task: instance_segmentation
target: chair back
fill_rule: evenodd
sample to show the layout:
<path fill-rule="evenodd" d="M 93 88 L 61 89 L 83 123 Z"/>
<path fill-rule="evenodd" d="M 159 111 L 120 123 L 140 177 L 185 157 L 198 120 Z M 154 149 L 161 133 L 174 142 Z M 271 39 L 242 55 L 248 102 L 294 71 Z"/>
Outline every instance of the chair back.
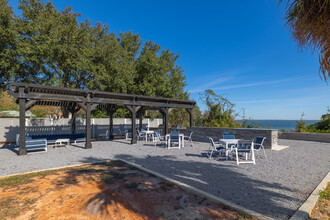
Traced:
<path fill-rule="evenodd" d="M 223 134 L 223 139 L 235 139 L 235 136 L 231 134 Z"/>
<path fill-rule="evenodd" d="M 170 142 L 179 142 L 179 133 L 171 133 L 170 136 Z"/>
<path fill-rule="evenodd" d="M 171 131 L 171 134 L 179 134 L 179 131 Z"/>
<path fill-rule="evenodd" d="M 256 137 L 255 143 L 258 144 L 262 145 L 264 141 L 266 138 L 267 137 L 262 137 L 258 136 L 260 137 Z"/>
<path fill-rule="evenodd" d="M 189 136 L 190 141 L 191 140 L 193 139 L 191 139 L 192 137 L 193 132 L 191 132 Z"/>
<path fill-rule="evenodd" d="M 231 135 L 231 132 L 224 131 L 223 134 L 224 135 Z"/>
<path fill-rule="evenodd" d="M 237 144 L 237 149 L 246 150 L 250 150 L 251 148 L 252 146 L 253 148 L 253 140 L 239 140 Z"/>
<path fill-rule="evenodd" d="M 212 147 L 215 147 L 215 144 L 213 138 L 209 137 L 209 140 Z"/>
<path fill-rule="evenodd" d="M 161 140 L 160 133 L 158 131 L 154 131 L 154 135 L 157 139 L 159 142 Z"/>

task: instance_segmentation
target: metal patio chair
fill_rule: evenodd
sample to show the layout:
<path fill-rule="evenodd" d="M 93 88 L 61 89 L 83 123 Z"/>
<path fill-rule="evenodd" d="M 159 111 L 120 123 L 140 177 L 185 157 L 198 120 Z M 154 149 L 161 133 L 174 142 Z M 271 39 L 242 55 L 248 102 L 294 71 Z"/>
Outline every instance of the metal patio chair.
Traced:
<path fill-rule="evenodd" d="M 190 142 L 192 147 L 194 147 L 193 140 L 192 141 L 192 136 L 193 132 L 191 132 L 189 136 L 190 137 L 185 137 L 186 141 L 189 141 Z"/>
<path fill-rule="evenodd" d="M 227 149 L 221 145 L 216 146 L 213 140 L 213 138 L 209 137 L 210 144 L 209 147 L 208 152 L 207 154 L 208 158 L 212 158 L 212 156 L 214 152 L 218 152 L 218 153 L 222 154 L 223 151 Z"/>
<path fill-rule="evenodd" d="M 254 151 L 257 152 L 258 158 L 259 156 L 259 152 L 262 148 L 265 157 L 267 160 L 267 156 L 264 148 L 263 143 L 266 138 L 267 137 L 256 137 L 256 139 L 254 143 Z"/>
<path fill-rule="evenodd" d="M 242 163 L 251 163 L 255 164 L 255 157 L 254 153 L 253 140 L 239 140 L 236 146 L 232 151 L 235 154 L 236 158 L 237 165 L 241 164 Z M 245 154 L 245 161 L 241 161 L 239 160 L 240 154 Z"/>

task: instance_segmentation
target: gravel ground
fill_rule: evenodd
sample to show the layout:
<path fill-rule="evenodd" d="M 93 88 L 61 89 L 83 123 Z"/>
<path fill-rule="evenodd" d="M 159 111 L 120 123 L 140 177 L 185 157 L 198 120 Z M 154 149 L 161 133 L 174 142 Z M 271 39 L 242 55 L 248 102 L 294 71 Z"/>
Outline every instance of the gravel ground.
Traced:
<path fill-rule="evenodd" d="M 168 150 L 160 146 L 155 147 L 151 142 L 141 142 L 131 146 L 127 140 L 116 140 L 114 141 L 93 141 L 93 148 L 88 150 L 83 149 L 84 144 L 78 144 L 73 146 L 56 148 L 49 147 L 47 153 L 33 154 L 25 156 L 16 156 L 17 149 L 12 145 L 3 145 L 0 149 L 0 176 L 19 173 L 83 163 L 100 161 L 119 158 L 125 159 L 138 164 L 172 178 L 190 185 L 247 208 L 268 216 L 278 219 L 288 219 L 301 205 L 324 177 L 330 171 L 330 144 L 326 143 L 288 140 L 279 140 L 279 145 L 287 145 L 291 147 L 278 151 L 266 150 L 268 161 L 262 157 L 257 158 L 256 165 L 250 164 L 242 164 L 237 166 L 235 161 L 226 160 L 220 157 L 209 159 L 205 156 L 209 143 L 196 142 L 193 148 L 187 142 L 185 148 Z"/>

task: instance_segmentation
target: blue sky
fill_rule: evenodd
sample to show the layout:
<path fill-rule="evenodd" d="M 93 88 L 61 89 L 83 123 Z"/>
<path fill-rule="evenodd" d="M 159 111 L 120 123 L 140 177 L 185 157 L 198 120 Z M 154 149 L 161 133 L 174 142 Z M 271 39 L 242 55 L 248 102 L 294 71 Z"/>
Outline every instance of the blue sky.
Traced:
<path fill-rule="evenodd" d="M 101 0 L 97 1 L 77 0 L 66 1 L 60 0 L 54 0 L 53 4 L 59 9 L 63 9 L 67 6 L 71 6 L 75 12 L 82 14 L 82 19 L 88 18 L 94 23 L 98 21 L 110 25 L 110 29 L 116 33 L 130 31 L 138 33 L 143 40 L 151 40 L 161 45 L 164 50 L 168 48 L 173 52 L 180 54 L 178 63 L 185 71 L 186 80 L 188 85 L 186 89 L 190 93 L 190 97 L 198 102 L 201 109 L 206 109 L 199 101 L 199 93 L 207 89 L 211 89 L 236 104 L 235 110 L 240 111 L 244 107 L 246 116 L 255 119 L 299 119 L 303 111 L 306 119 L 319 119 L 321 115 L 325 113 L 330 103 L 330 88 L 319 76 L 319 70 L 318 55 L 308 51 L 299 51 L 283 19 L 283 10 L 279 8 L 276 0 L 234 1 L 179 1 L 111 1 Z M 10 4 L 17 13 L 18 0 L 10 0 Z"/>

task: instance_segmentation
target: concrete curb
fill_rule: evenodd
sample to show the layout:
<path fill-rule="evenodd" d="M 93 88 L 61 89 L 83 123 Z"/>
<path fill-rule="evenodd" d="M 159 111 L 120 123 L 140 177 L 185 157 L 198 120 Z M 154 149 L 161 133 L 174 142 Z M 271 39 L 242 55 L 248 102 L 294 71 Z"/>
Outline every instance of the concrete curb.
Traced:
<path fill-rule="evenodd" d="M 250 215 L 259 219 L 266 220 L 272 220 L 273 218 L 263 215 L 259 213 L 235 204 L 231 202 L 213 195 L 204 191 L 203 191 L 191 186 L 168 177 L 161 174 L 157 172 L 153 171 L 141 166 L 141 165 L 136 164 L 123 159 L 118 159 L 118 160 L 144 171 L 158 177 L 177 185 L 182 188 L 195 194 L 200 196 L 205 197 L 214 202 L 223 204 L 240 212 Z"/>
<path fill-rule="evenodd" d="M 319 192 L 325 188 L 330 181 L 330 172 L 328 172 L 328 173 L 307 199 L 302 205 L 295 213 L 290 219 L 291 220 L 302 220 L 309 219 L 309 215 L 313 209 L 315 205 L 318 200 L 319 196 Z"/>

